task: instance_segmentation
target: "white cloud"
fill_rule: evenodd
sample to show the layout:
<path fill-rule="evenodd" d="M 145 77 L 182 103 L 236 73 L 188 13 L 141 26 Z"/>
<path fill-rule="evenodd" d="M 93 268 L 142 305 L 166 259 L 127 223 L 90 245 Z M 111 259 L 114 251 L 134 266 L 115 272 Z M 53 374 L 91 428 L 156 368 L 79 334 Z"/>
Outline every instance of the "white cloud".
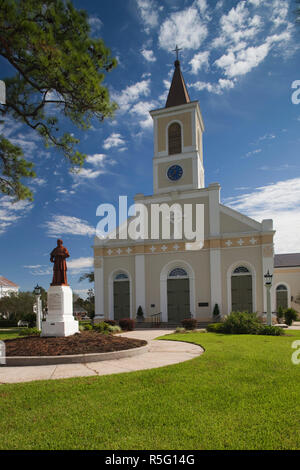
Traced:
<path fill-rule="evenodd" d="M 50 221 L 46 222 L 47 233 L 49 237 L 59 238 L 59 237 L 67 234 L 72 235 L 91 236 L 95 234 L 95 228 L 88 224 L 88 222 L 75 217 L 70 216 L 58 215 L 54 215 Z"/>
<path fill-rule="evenodd" d="M 107 155 L 103 154 L 95 154 L 91 155 L 88 155 L 86 158 L 86 162 L 93 165 L 94 166 L 102 166 L 107 158 Z"/>
<path fill-rule="evenodd" d="M 275 250 L 277 253 L 298 252 L 299 248 L 300 218 L 300 178 L 295 178 L 256 188 L 253 192 L 226 199 L 226 204 L 234 209 L 242 212 L 251 217 L 260 221 L 263 219 L 273 219 L 276 232 L 275 239 Z"/>
<path fill-rule="evenodd" d="M 224 69 L 225 74 L 230 78 L 245 74 L 252 70 L 253 68 L 258 66 L 266 57 L 269 51 L 269 43 L 265 43 L 256 47 L 249 47 L 246 49 L 241 50 L 236 53 L 232 51 L 220 57 L 215 63 L 218 67 Z"/>
<path fill-rule="evenodd" d="M 88 168 L 82 168 L 73 176 L 77 177 L 89 179 L 94 179 L 101 175 L 105 173 L 105 171 L 101 170 L 96 170 Z"/>
<path fill-rule="evenodd" d="M 249 151 L 245 156 L 245 158 L 247 158 L 251 156 L 262 152 L 262 149 L 256 149 L 252 151 Z"/>
<path fill-rule="evenodd" d="M 91 28 L 92 33 L 98 33 L 102 26 L 102 22 L 100 18 L 96 16 L 92 16 L 88 18 L 88 21 Z"/>
<path fill-rule="evenodd" d="M 158 8 L 155 2 L 151 0 L 137 0 L 138 11 L 139 11 L 142 20 L 145 26 L 145 32 L 149 34 L 151 29 L 155 28 L 158 24 L 158 18 L 159 20 L 158 12 Z"/>
<path fill-rule="evenodd" d="M 194 83 L 190 83 L 189 86 L 199 91 L 206 90 L 211 93 L 218 94 L 218 95 L 222 94 L 224 90 L 232 89 L 233 88 L 235 84 L 235 80 L 223 79 L 222 78 L 218 80 L 218 82 L 213 84 L 209 82 L 198 81 Z"/>
<path fill-rule="evenodd" d="M 246 6 L 246 1 L 241 1 L 226 14 L 223 14 L 220 20 L 220 26 L 221 34 L 212 43 L 214 47 L 227 46 L 231 44 L 237 44 L 243 40 L 255 37 L 261 29 L 262 23 L 261 17 L 257 15 L 252 16 Z"/>
<path fill-rule="evenodd" d="M 111 94 L 113 100 L 116 101 L 119 106 L 121 112 L 127 112 L 130 108 L 133 103 L 140 99 L 141 96 L 148 96 L 150 92 L 150 79 L 147 79 L 128 86 L 123 90 L 120 93 L 116 92 Z"/>
<path fill-rule="evenodd" d="M 152 129 L 153 125 L 153 121 L 149 113 L 149 111 L 155 109 L 158 105 L 159 104 L 155 101 L 146 101 L 142 102 L 142 101 L 137 103 L 130 109 L 130 114 L 139 116 L 144 119 L 143 120 L 139 119 L 139 125 L 144 129 Z"/>
<path fill-rule="evenodd" d="M 174 49 L 174 42 L 176 42 L 180 48 L 189 49 L 198 49 L 207 36 L 208 30 L 204 21 L 202 20 L 196 7 L 193 6 L 180 11 L 172 13 L 163 23 L 160 28 L 159 37 L 159 43 L 160 47 L 168 51 Z"/>
<path fill-rule="evenodd" d="M 154 62 L 156 61 L 156 57 L 154 55 L 153 50 L 142 49 L 141 52 L 141 53 L 145 59 L 149 62 Z"/>
<path fill-rule="evenodd" d="M 0 199 L 0 235 L 4 233 L 9 229 L 11 225 L 15 224 L 16 222 L 27 215 L 29 211 L 33 208 L 33 204 L 28 201 L 24 200 L 13 202 L 13 198 L 6 196 L 2 196 Z"/>
<path fill-rule="evenodd" d="M 43 186 L 48 182 L 45 179 L 36 177 L 37 178 L 32 179 L 31 183 L 41 187 L 42 186 Z"/>
<path fill-rule="evenodd" d="M 73 275 L 93 267 L 93 257 L 80 257 L 75 259 L 71 258 L 67 260 L 67 266 L 68 272 Z M 50 275 L 53 273 L 53 265 L 48 265 L 25 265 L 24 268 L 29 269 L 31 275 L 37 276 Z M 75 292 L 79 292 L 76 289 Z"/>
<path fill-rule="evenodd" d="M 191 66 L 191 73 L 196 74 L 203 68 L 208 69 L 209 64 L 208 60 L 210 52 L 208 51 L 204 51 L 194 55 L 194 56 L 189 63 Z"/>
<path fill-rule="evenodd" d="M 67 265 L 69 270 L 71 270 L 73 274 L 77 273 L 85 269 L 93 267 L 93 258 L 91 257 L 78 257 L 80 258 L 72 259 L 68 260 Z"/>
<path fill-rule="evenodd" d="M 104 140 L 103 148 L 107 150 L 114 147 L 120 147 L 125 145 L 125 141 L 121 134 L 117 133 L 112 133 L 111 135 Z"/>

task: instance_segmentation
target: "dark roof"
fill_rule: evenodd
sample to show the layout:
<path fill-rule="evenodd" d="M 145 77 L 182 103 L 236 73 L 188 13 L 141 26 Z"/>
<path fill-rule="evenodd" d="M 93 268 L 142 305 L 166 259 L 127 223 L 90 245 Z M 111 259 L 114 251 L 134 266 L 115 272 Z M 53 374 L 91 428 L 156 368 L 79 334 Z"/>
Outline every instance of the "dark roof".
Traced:
<path fill-rule="evenodd" d="M 274 260 L 274 266 L 275 268 L 282 267 L 293 267 L 300 266 L 300 253 L 291 253 L 287 254 L 279 254 L 275 255 Z"/>
<path fill-rule="evenodd" d="M 175 68 L 174 73 L 166 103 L 165 107 L 179 106 L 180 105 L 190 103 L 190 98 L 186 86 L 183 76 L 181 72 L 179 59 L 174 62 Z"/>
<path fill-rule="evenodd" d="M 2 276 L 0 276 L 0 286 L 7 287 L 19 287 L 18 285 L 9 280 Z"/>

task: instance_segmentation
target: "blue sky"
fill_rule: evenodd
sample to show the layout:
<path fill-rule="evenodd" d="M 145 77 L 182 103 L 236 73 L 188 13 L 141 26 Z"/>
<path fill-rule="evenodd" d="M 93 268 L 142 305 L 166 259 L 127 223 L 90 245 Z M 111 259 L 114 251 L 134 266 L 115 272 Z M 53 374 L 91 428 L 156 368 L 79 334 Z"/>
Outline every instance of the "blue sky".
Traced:
<path fill-rule="evenodd" d="M 112 97 L 119 103 L 119 110 L 113 119 L 100 124 L 94 122 L 92 129 L 84 134 L 63 121 L 62 128 L 72 132 L 81 139 L 80 149 L 89 156 L 83 170 L 77 175 L 71 174 L 67 161 L 52 149 L 46 150 L 34 133 L 18 123 L 8 119 L 0 131 L 23 147 L 26 156 L 36 164 L 37 179 L 30 184 L 34 191 L 34 203 L 23 201 L 13 204 L 8 197 L 0 197 L 0 274 L 19 284 L 22 290 L 30 290 L 38 283 L 47 289 L 51 280 L 52 265 L 49 261 L 49 254 L 56 244 L 56 237 L 61 236 L 71 255 L 68 274 L 73 290 L 83 291 L 90 285 L 77 282 L 81 274 L 92 269 L 93 232 L 97 222 L 96 207 L 103 202 L 117 203 L 118 195 L 127 195 L 131 204 L 136 193 L 152 194 L 153 130 L 148 110 L 164 107 L 173 69 L 175 44 L 182 48 L 180 55 L 181 66 L 191 99 L 199 101 L 205 125 L 204 144 L 205 184 L 218 181 L 222 187 L 222 202 L 258 220 L 273 218 L 276 230 L 275 249 L 277 253 L 300 251 L 300 171 L 299 154 L 300 106 L 292 103 L 292 82 L 300 80 L 299 59 L 299 45 L 300 26 L 295 26 L 294 1 L 278 0 L 219 1 L 213 0 L 118 0 L 96 2 L 77 0 L 73 4 L 88 11 L 93 36 L 102 37 L 120 64 L 105 78 Z M 0 79 L 8 76 L 12 71 L 4 60 L 0 58 Z"/>

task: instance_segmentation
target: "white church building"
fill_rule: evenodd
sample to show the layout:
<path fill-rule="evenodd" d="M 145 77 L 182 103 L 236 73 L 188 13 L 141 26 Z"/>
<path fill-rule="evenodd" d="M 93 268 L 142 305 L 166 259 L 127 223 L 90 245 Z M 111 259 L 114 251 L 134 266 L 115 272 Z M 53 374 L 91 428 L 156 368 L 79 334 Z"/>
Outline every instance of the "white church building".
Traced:
<path fill-rule="evenodd" d="M 203 140 L 204 124 L 198 101 L 191 101 L 180 68 L 180 63 L 176 59 L 174 73 L 165 107 L 150 112 L 153 121 L 154 137 L 153 178 L 153 195 L 136 194 L 135 201 L 147 206 L 164 203 L 168 205 L 204 204 L 204 243 L 202 249 L 195 251 L 188 249 L 187 240 L 183 237 L 179 240 L 161 238 L 132 240 L 95 238 L 94 245 L 95 289 L 95 320 L 109 319 L 135 318 L 138 307 L 142 307 L 146 321 L 150 321 L 154 314 L 160 313 L 161 321 L 179 325 L 182 319 L 192 316 L 202 323 L 212 321 L 212 314 L 216 303 L 222 315 L 233 311 L 266 312 L 266 295 L 263 276 L 269 271 L 274 274 L 272 293 L 272 311 L 276 310 L 276 287 L 281 286 L 280 294 L 287 306 L 291 305 L 292 290 L 282 276 L 289 276 L 289 267 L 274 270 L 274 260 L 273 241 L 274 233 L 272 220 L 256 221 L 222 204 L 220 196 L 220 186 L 217 182 L 205 187 L 205 177 L 203 153 Z M 294 297 L 300 292 L 300 261 L 298 266 L 293 266 Z M 286 286 L 286 294 L 282 293 L 282 286 Z"/>

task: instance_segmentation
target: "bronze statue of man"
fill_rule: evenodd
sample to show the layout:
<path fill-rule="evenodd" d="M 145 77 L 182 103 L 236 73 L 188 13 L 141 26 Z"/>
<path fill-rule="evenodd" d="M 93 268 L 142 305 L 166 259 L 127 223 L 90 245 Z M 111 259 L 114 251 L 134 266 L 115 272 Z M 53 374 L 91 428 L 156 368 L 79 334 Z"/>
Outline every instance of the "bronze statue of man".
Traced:
<path fill-rule="evenodd" d="M 60 238 L 57 241 L 57 247 L 53 249 L 50 255 L 50 261 L 54 263 L 53 270 L 53 279 L 51 285 L 52 286 L 68 285 L 67 280 L 67 267 L 66 258 L 70 257 L 68 250 L 63 246 L 63 242 Z"/>

